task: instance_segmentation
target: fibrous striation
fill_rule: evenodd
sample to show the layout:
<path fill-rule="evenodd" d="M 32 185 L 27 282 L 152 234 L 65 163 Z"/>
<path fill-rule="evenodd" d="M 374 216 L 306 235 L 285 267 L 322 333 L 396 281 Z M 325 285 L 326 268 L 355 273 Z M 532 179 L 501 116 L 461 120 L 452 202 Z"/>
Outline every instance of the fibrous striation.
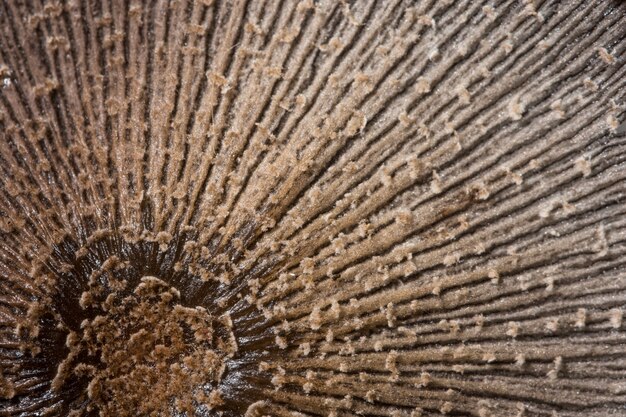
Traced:
<path fill-rule="evenodd" d="M 626 415 L 626 25 L 626 3 L 619 1 L 525 1 L 291 0 L 27 1 L 0 1 L 0 416 L 392 416 L 492 416 L 600 417 Z"/>

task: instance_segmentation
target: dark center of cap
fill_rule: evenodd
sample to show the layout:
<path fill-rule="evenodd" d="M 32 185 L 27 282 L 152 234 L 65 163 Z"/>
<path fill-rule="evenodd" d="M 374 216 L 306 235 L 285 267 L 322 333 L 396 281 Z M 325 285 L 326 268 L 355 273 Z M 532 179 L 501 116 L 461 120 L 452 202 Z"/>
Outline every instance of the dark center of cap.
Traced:
<path fill-rule="evenodd" d="M 133 291 L 111 291 L 103 300 L 101 295 L 86 291 L 81 298 L 81 305 L 105 312 L 90 319 L 82 320 L 80 332 L 69 332 L 66 344 L 70 353 L 60 365 L 52 386 L 57 391 L 73 378 L 89 378 L 87 393 L 91 403 L 106 415 L 120 415 L 126 410 L 135 410 L 141 415 L 149 415 L 156 412 L 166 414 L 173 409 L 192 413 L 200 407 L 213 409 L 222 403 L 218 387 L 226 368 L 225 358 L 235 352 L 230 340 L 222 340 L 215 331 L 215 323 L 208 311 L 202 307 L 189 308 L 179 304 L 180 292 L 158 278 L 145 275 Z"/>

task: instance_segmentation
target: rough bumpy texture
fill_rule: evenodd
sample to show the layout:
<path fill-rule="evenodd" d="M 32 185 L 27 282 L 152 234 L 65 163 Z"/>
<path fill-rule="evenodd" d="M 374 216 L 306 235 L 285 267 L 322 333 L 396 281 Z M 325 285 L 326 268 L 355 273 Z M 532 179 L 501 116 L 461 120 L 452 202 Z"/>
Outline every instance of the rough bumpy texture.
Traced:
<path fill-rule="evenodd" d="M 594 417 L 626 415 L 626 132 L 626 3 L 615 0 L 582 1 L 238 0 L 81 1 L 5 0 L 0 2 L 0 416 L 363 416 Z"/>

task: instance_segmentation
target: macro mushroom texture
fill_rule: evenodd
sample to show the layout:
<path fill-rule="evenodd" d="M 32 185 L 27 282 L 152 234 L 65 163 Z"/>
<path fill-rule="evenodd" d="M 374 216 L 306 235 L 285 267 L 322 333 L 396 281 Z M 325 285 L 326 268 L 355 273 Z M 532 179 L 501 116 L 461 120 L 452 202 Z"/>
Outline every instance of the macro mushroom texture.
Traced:
<path fill-rule="evenodd" d="M 0 2 L 0 416 L 344 417 L 353 416 L 603 417 L 626 415 L 626 2 L 614 0 L 582 1 L 253 0 L 87 1 L 4 0 Z"/>

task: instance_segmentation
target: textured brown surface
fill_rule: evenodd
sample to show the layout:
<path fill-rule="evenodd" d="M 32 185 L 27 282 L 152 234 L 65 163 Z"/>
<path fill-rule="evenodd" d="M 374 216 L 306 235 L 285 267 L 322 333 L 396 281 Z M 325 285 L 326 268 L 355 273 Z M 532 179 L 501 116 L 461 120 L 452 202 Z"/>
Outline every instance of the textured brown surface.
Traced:
<path fill-rule="evenodd" d="M 0 5 L 0 416 L 359 416 L 626 416 L 626 137 L 620 124 L 626 119 L 626 3 L 618 1 L 277 1 L 79 1 L 1 0 Z"/>

